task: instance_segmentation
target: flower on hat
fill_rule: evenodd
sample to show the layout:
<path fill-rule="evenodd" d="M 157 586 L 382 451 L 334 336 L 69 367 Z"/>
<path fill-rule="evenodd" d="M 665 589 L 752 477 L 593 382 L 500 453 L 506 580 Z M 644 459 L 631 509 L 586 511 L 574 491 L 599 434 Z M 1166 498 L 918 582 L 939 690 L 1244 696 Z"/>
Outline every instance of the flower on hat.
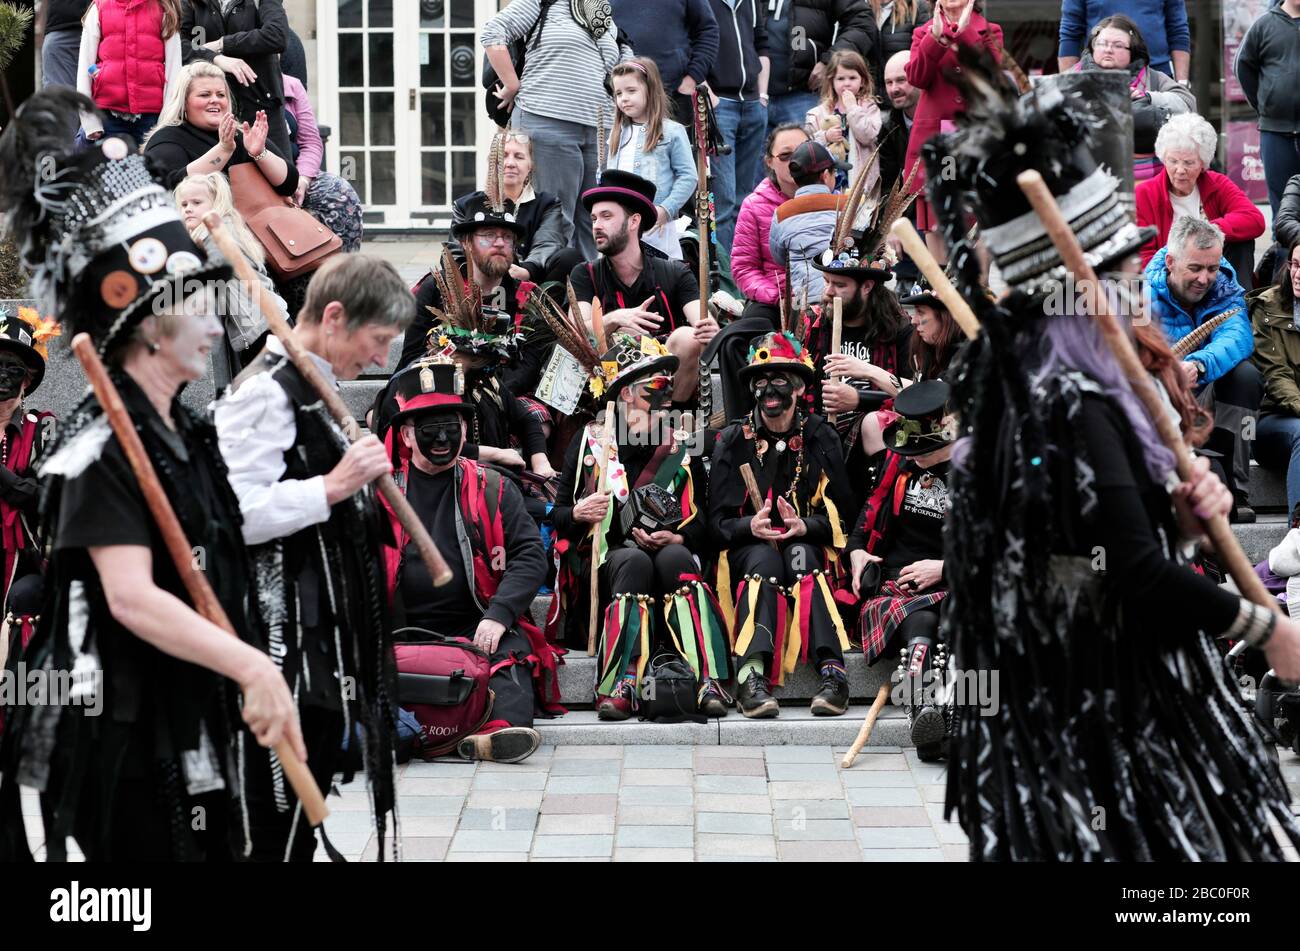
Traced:
<path fill-rule="evenodd" d="M 42 318 L 34 308 L 28 307 L 20 307 L 18 312 L 19 318 L 28 324 L 31 328 L 32 346 L 42 358 L 48 360 L 48 338 L 62 336 L 62 327 L 55 318 Z"/>

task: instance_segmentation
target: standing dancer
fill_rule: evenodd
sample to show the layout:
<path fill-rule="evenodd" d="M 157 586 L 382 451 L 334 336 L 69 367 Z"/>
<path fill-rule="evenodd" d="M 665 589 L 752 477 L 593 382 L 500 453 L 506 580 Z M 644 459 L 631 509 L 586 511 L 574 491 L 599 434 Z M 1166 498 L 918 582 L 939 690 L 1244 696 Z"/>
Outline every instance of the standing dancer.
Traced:
<path fill-rule="evenodd" d="M 108 136 L 80 156 L 69 154 L 79 108 L 94 111 L 88 99 L 55 87 L 29 98 L 0 141 L 1 202 L 50 313 L 94 340 L 177 520 L 239 638 L 196 613 L 124 452 L 94 395 L 81 401 L 42 464 L 42 519 L 52 550 L 39 629 L 21 656 L 28 670 L 52 677 L 72 672 L 71 695 L 10 710 L 0 764 L 0 859 L 30 859 L 19 800 L 19 784 L 40 789 L 49 859 L 62 860 L 71 835 L 89 861 L 230 860 L 249 833 L 240 825 L 241 776 L 231 765 L 237 743 L 256 747 L 240 730 L 235 683 L 242 691 L 242 715 L 258 742 L 268 746 L 285 737 L 304 756 L 292 698 L 273 662 L 262 650 L 255 616 L 249 613 L 252 567 L 239 532 L 240 513 L 211 427 L 177 400 L 181 386 L 202 376 L 222 328 L 209 302 L 190 288 L 231 276 L 224 260 L 207 258 L 190 238 L 169 196 L 123 139 Z"/>
<path fill-rule="evenodd" d="M 945 565 L 951 565 L 946 628 L 960 682 L 996 687 L 998 702 L 981 712 L 968 694 L 958 708 L 949 779 L 948 811 L 957 811 L 976 860 L 1281 860 L 1283 838 L 1300 842 L 1284 783 L 1242 707 L 1211 638 L 1223 636 L 1261 647 L 1280 677 L 1300 677 L 1300 627 L 1186 568 L 1209 519 L 1227 514 L 1233 498 L 1199 459 L 1188 482 L 1173 485 L 1174 460 L 1104 342 L 1092 314 L 1059 314 L 1048 295 L 1060 289 L 1066 268 L 1015 179 L 1030 168 L 1043 174 L 1097 272 L 1136 274 L 1134 256 L 1148 235 L 1134 225 L 1116 196 L 1117 180 L 1094 163 L 1085 143 L 1093 121 L 1086 101 L 1051 92 L 1019 101 L 989 59 L 963 55 L 962 93 L 969 106 L 959 131 L 927 147 L 931 207 L 939 211 L 964 296 L 982 311 L 983 334 L 968 346 L 953 377 L 964 436 L 955 449 Z M 965 237 L 967 211 L 974 213 L 1011 293 L 995 306 L 978 293 L 979 262 Z M 1122 285 L 1110 284 L 1122 305 L 1136 304 Z"/>
<path fill-rule="evenodd" d="M 264 351 L 236 380 L 215 411 L 220 443 L 244 517 L 244 541 L 251 546 L 260 582 L 259 599 L 271 649 L 299 704 L 311 770 L 323 792 L 329 790 L 335 769 L 344 769 L 343 748 L 361 749 L 379 835 L 381 857 L 388 818 L 395 815 L 394 755 L 395 695 L 383 561 L 384 517 L 369 483 L 392 470 L 386 449 L 373 435 L 349 445 L 315 389 L 287 356 L 283 343 L 273 335 Z M 351 254 L 334 257 L 313 275 L 293 334 L 328 381 L 354 379 L 369 365 L 385 366 L 391 345 L 414 316 L 414 300 L 392 265 L 364 255 Z M 274 756 L 252 749 L 246 761 L 255 860 L 312 860 L 313 837 Z"/>

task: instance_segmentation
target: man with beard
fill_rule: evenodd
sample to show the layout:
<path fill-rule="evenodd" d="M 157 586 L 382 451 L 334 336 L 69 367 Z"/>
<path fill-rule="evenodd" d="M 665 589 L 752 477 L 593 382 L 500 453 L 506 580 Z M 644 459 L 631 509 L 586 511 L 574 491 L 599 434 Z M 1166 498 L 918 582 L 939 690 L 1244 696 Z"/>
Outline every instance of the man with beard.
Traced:
<path fill-rule="evenodd" d="M 890 106 L 886 113 L 878 140 L 882 194 L 887 194 L 892 187 L 901 181 L 906 167 L 906 155 L 913 120 L 920 97 L 920 90 L 908 83 L 906 67 L 911 55 L 910 50 L 903 50 L 890 57 L 884 68 L 884 87 Z M 887 241 L 899 257 L 899 262 L 894 269 L 901 286 L 908 286 L 919 278 L 919 272 L 911 259 L 905 256 L 897 239 L 891 235 Z M 903 215 L 915 224 L 915 207 L 910 205 Z"/>
<path fill-rule="evenodd" d="M 467 288 L 472 281 L 481 292 L 484 311 L 494 313 L 502 334 L 508 330 L 524 334 L 526 342 L 511 365 L 503 373 L 502 380 L 513 393 L 531 393 L 549 357 L 554 339 L 547 328 L 525 325 L 524 301 L 536 285 L 528 281 L 519 281 L 509 274 L 516 244 L 523 239 L 525 231 L 517 219 L 513 202 L 505 200 L 495 207 L 484 193 L 476 193 L 464 207 L 465 219 L 453 225 L 452 232 L 459 240 L 466 255 L 467 277 L 462 277 Z M 402 350 L 395 373 L 427 354 L 429 335 L 441 321 L 429 308 L 446 311 L 451 302 L 445 301 L 433 269 L 415 285 L 416 316 L 404 335 Z M 442 271 L 450 273 L 456 269 L 444 261 Z"/>
<path fill-rule="evenodd" d="M 824 273 L 824 294 L 820 314 L 810 330 L 809 343 L 815 363 L 822 363 L 828 378 L 816 380 L 813 390 L 815 404 L 824 415 L 835 414 L 834 425 L 840 436 L 847 468 L 855 488 L 868 485 L 870 460 L 861 447 L 860 434 L 863 415 L 879 409 L 901 390 L 900 373 L 906 372 L 912 329 L 893 292 L 883 285 L 891 276 L 890 266 L 883 260 L 870 261 L 868 253 L 855 246 L 832 256 L 828 253 L 813 265 Z M 833 300 L 841 300 L 842 328 L 839 354 L 832 353 Z"/>
<path fill-rule="evenodd" d="M 698 281 L 684 262 L 668 260 L 642 243 L 641 234 L 656 223 L 655 184 L 635 174 L 609 168 L 602 175 L 600 185 L 583 193 L 582 202 L 591 213 L 593 234 L 600 257 L 596 262 L 583 262 L 574 268 L 570 278 L 584 319 L 590 324 L 592 300 L 599 300 L 607 339 L 617 332 L 651 336 L 663 343 L 680 362 L 673 378 L 672 400 L 677 404 L 688 402 L 697 390 L 700 352 L 719 330 L 712 316 L 702 315 Z"/>
<path fill-rule="evenodd" d="M 737 704 L 746 718 L 777 717 L 778 705 L 770 690 L 801 661 L 817 664 L 822 686 L 810 704 L 813 715 L 842 715 L 848 707 L 849 691 L 843 656 L 850 646 L 832 595 L 830 574 L 846 541 L 840 516 L 852 506 L 838 435 L 821 417 L 806 412 L 803 396 L 816 377 L 811 357 L 791 333 L 772 333 L 757 339 L 740 374 L 757 402 L 751 416 L 732 423 L 722 433 L 713 453 L 708 511 L 710 532 L 721 551 L 716 582 L 723 613 L 730 626 L 737 670 Z M 747 491 L 742 465 L 751 470 L 760 502 L 757 506 Z"/>
<path fill-rule="evenodd" d="M 435 587 L 418 551 L 386 503 L 395 543 L 385 546 L 385 568 L 399 641 L 428 639 L 415 629 L 470 640 L 491 658 L 492 716 L 476 734 L 462 738 L 455 749 L 465 759 L 516 763 L 537 750 L 541 736 L 532 728 L 535 704 L 559 713 L 554 651 L 528 616 L 531 600 L 546 577 L 547 565 L 539 537 L 518 489 L 498 472 L 460 456 L 474 408 L 465 399 L 463 378 L 456 364 L 445 358 L 431 357 L 416 362 L 393 378 L 391 410 L 376 425 L 396 461 L 395 478 L 418 516 L 442 550 L 459 554 L 447 560 L 454 576 L 447 584 Z"/>

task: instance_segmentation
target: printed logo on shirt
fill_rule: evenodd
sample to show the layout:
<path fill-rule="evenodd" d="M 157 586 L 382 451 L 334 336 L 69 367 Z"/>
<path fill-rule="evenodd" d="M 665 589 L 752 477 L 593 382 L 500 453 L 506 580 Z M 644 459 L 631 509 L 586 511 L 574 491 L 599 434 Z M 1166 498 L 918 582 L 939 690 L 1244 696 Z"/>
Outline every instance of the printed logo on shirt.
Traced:
<path fill-rule="evenodd" d="M 943 479 L 929 473 L 922 473 L 909 480 L 902 508 L 911 514 L 929 518 L 943 519 L 950 506 L 947 486 Z"/>

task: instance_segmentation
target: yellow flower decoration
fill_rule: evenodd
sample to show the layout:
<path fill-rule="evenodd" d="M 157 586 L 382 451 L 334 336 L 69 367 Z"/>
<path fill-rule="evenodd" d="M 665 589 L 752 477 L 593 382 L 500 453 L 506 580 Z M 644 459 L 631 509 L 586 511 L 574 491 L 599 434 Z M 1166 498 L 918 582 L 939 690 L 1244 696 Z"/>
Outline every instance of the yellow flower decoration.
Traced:
<path fill-rule="evenodd" d="M 48 360 L 48 338 L 62 336 L 61 324 L 53 318 L 42 318 L 34 308 L 26 307 L 19 307 L 19 317 L 30 325 L 33 341 L 32 345 L 42 358 Z"/>
<path fill-rule="evenodd" d="M 603 378 L 599 376 L 594 376 L 589 383 L 589 388 L 593 396 L 597 398 L 601 397 L 605 391 L 605 382 Z"/>

